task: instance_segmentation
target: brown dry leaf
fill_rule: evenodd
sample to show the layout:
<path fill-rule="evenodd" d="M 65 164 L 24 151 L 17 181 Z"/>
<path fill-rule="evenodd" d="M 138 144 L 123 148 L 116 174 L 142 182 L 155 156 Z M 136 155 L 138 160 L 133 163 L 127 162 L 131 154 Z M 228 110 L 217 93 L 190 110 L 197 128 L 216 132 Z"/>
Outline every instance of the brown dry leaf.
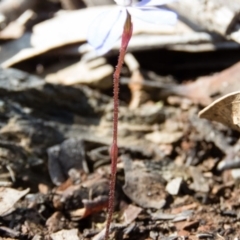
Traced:
<path fill-rule="evenodd" d="M 237 89 L 240 89 L 240 61 L 232 66 L 226 69 L 219 73 L 215 74 L 212 76 L 199 77 L 196 81 L 189 84 L 176 86 L 173 87 L 172 90 L 174 92 L 178 95 L 184 96 L 190 98 L 193 102 L 201 104 L 205 106 L 212 102 L 212 96 L 218 94 L 222 96 L 225 94 L 231 93 Z"/>
<path fill-rule="evenodd" d="M 3 216 L 8 214 L 15 210 L 14 205 L 15 203 L 19 201 L 20 197 L 21 198 L 28 193 L 30 189 L 28 189 L 21 191 L 16 190 L 11 188 L 7 188 L 1 187 L 0 190 L 0 216 Z"/>
<path fill-rule="evenodd" d="M 229 127 L 235 130 L 240 131 L 240 91 L 236 92 L 234 92 L 226 95 L 218 99 L 208 106 L 201 111 L 198 114 L 200 118 L 205 118 L 212 121 L 216 121 L 228 126 Z"/>
<path fill-rule="evenodd" d="M 159 209 L 163 207 L 166 203 L 166 199 L 168 195 L 165 190 L 165 181 L 159 172 L 152 169 L 147 168 L 142 162 L 132 162 L 128 156 L 125 155 L 121 157 L 124 164 L 125 178 L 125 184 L 123 188 L 124 193 L 135 203 L 144 208 L 152 208 Z"/>

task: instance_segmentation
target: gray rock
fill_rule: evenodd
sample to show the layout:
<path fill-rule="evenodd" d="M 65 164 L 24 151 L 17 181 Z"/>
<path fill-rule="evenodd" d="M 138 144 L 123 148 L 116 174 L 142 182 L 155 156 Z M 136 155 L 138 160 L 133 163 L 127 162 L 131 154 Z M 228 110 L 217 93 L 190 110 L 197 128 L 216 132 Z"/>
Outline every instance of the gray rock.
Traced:
<path fill-rule="evenodd" d="M 85 170 L 85 172 L 88 172 L 88 170 L 85 158 L 85 152 L 83 142 L 82 140 L 76 138 L 72 138 L 72 139 L 65 140 L 62 144 L 58 145 L 52 147 L 47 149 L 48 157 L 48 162 L 49 172 L 52 180 L 54 184 L 59 185 L 65 181 L 70 176 L 68 176 L 70 169 L 75 168 L 73 169 L 80 170 Z"/>

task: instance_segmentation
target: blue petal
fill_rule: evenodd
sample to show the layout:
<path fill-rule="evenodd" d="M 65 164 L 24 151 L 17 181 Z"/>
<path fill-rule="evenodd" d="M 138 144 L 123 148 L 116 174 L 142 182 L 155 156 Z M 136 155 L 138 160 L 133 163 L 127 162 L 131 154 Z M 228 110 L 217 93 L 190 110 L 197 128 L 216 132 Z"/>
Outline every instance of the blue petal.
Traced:
<path fill-rule="evenodd" d="M 88 42 L 100 53 L 98 54 L 103 54 L 110 50 L 114 44 L 119 38 L 121 36 L 124 24 L 126 17 L 126 10 L 118 8 L 110 11 L 107 11 L 100 14 L 91 24 L 89 28 L 88 37 L 87 36 Z"/>
<path fill-rule="evenodd" d="M 162 24 L 173 25 L 176 23 L 177 17 L 176 13 L 172 12 L 173 11 L 164 10 L 157 8 L 139 8 L 129 7 L 128 10 L 130 14 L 134 17 L 138 18 L 144 21 L 156 24 Z"/>
<path fill-rule="evenodd" d="M 168 3 L 176 1 L 177 0 L 144 0 L 140 1 L 138 4 L 134 5 L 140 7 L 143 6 L 159 6 L 164 4 L 168 4 Z"/>
<path fill-rule="evenodd" d="M 174 25 L 176 22 L 177 18 L 177 14 L 171 11 L 161 9 L 157 8 L 136 8 L 130 7 L 132 8 L 128 8 L 129 13 L 134 17 L 138 18 L 146 22 L 157 24 L 165 24 Z"/>
<path fill-rule="evenodd" d="M 97 48 L 102 45 L 104 41 L 105 41 L 114 25 L 117 21 L 120 15 L 120 13 L 119 9 L 114 9 L 112 10 L 103 12 L 95 18 L 91 24 L 90 24 L 87 38 L 89 43 L 94 47 Z"/>

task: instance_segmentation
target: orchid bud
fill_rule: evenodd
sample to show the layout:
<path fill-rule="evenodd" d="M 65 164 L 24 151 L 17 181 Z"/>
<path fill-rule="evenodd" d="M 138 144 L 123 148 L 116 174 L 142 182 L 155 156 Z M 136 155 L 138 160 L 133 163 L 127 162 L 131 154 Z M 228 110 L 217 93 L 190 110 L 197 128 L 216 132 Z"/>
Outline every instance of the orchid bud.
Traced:
<path fill-rule="evenodd" d="M 126 20 L 124 26 L 124 28 L 122 36 L 122 46 L 123 48 L 127 48 L 129 42 L 132 36 L 133 27 L 132 24 L 131 20 L 131 16 L 127 10 L 127 15 Z"/>

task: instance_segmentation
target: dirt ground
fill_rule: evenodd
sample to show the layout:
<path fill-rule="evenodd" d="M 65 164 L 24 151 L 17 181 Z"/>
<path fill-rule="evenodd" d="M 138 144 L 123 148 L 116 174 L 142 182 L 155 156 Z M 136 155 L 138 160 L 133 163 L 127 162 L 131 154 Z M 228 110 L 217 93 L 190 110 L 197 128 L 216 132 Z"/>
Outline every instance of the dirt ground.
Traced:
<path fill-rule="evenodd" d="M 75 17 L 90 13 L 89 1 L 34 1 L 25 1 L 28 5 L 21 9 L 22 5 L 9 15 L 7 9 L 12 9 L 11 0 L 6 0 L 7 6 L 0 0 L 0 12 L 5 16 L 0 33 L 1 48 L 0 61 L 2 65 L 0 72 L 0 239 L 51 239 L 56 240 L 71 239 L 102 240 L 106 221 L 109 189 L 110 167 L 109 147 L 112 140 L 112 74 L 117 62 L 118 51 L 114 50 L 102 57 L 96 57 L 86 60 L 87 52 L 85 35 L 79 34 L 87 23 L 76 21 Z M 210 110 L 213 121 L 198 117 L 199 112 L 217 99 L 240 89 L 240 48 L 238 43 L 203 29 L 201 34 L 212 34 L 213 39 L 183 43 L 178 39 L 183 39 L 185 32 L 179 34 L 177 26 L 168 36 L 169 30 L 164 30 L 169 39 L 177 39 L 178 43 L 171 45 L 156 45 L 145 48 L 143 40 L 140 46 L 131 45 L 123 68 L 120 89 L 119 116 L 119 152 L 114 210 L 110 239 L 163 240 L 197 239 L 216 240 L 226 239 L 233 240 L 240 239 L 240 150 L 238 124 L 240 117 L 239 92 L 233 100 L 226 100 L 220 107 L 215 105 Z M 209 44 L 219 47 L 219 40 L 224 47 L 220 48 L 208 49 Z M 76 24 L 64 26 L 64 22 L 70 19 Z M 151 33 L 139 35 L 143 39 L 148 39 Z M 25 13 L 23 22 L 18 19 Z M 195 35 L 199 33 L 192 30 Z"/>

